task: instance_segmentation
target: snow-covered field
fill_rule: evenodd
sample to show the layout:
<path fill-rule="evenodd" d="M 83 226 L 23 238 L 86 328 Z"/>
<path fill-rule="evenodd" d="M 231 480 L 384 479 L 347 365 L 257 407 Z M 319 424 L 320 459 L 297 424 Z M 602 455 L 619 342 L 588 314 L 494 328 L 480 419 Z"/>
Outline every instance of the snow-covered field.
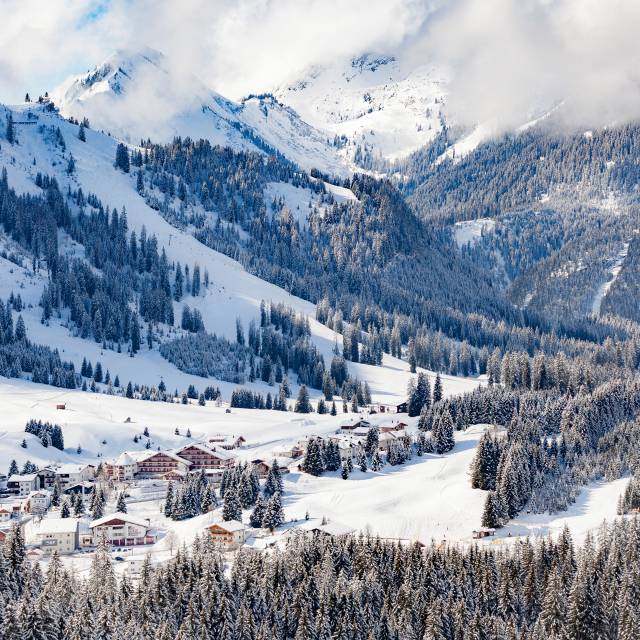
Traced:
<path fill-rule="evenodd" d="M 457 222 L 454 226 L 454 235 L 456 243 L 460 248 L 469 244 L 473 245 L 478 242 L 481 238 L 483 234 L 491 233 L 495 227 L 495 220 L 488 218 L 477 218 L 479 219 Z"/>
<path fill-rule="evenodd" d="M 616 280 L 621 270 L 629 248 L 629 242 L 625 242 L 622 248 L 615 258 L 615 259 L 609 273 L 609 278 L 598 287 L 592 303 L 592 312 L 594 315 L 598 315 L 604 298 Z"/>

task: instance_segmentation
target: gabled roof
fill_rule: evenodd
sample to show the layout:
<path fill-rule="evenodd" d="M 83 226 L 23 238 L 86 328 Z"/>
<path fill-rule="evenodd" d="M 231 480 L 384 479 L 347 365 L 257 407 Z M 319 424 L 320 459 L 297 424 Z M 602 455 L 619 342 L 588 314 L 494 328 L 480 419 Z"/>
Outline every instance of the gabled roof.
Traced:
<path fill-rule="evenodd" d="M 133 465 L 137 462 L 126 452 L 122 452 L 118 457 L 113 463 L 114 466 L 128 466 Z"/>
<path fill-rule="evenodd" d="M 8 482 L 33 482 L 38 476 L 34 473 L 31 474 L 13 475 L 9 477 Z"/>
<path fill-rule="evenodd" d="M 92 529 L 99 526 L 102 526 L 114 520 L 120 520 L 125 522 L 147 528 L 149 528 L 149 523 L 139 518 L 132 517 L 125 513 L 116 512 L 90 522 L 89 527 Z"/>
<path fill-rule="evenodd" d="M 164 455 L 173 459 L 190 467 L 191 462 L 181 457 L 175 453 L 171 451 L 165 450 L 159 451 L 151 451 L 149 455 L 144 457 L 140 459 L 140 462 L 144 462 L 148 460 L 157 455 Z"/>
<path fill-rule="evenodd" d="M 194 443 L 189 443 L 173 451 L 178 457 L 181 452 L 189 448 L 194 448 L 198 449 L 203 452 L 211 455 L 220 459 L 232 459 L 238 457 L 233 453 L 223 449 L 221 450 L 217 448 L 214 450 L 201 443 L 193 442 Z"/>
<path fill-rule="evenodd" d="M 236 520 L 229 520 L 231 521 L 226 521 L 214 523 L 206 528 L 210 529 L 214 527 L 218 527 L 226 531 L 231 532 L 240 531 L 246 529 L 246 526 L 242 523 Z"/>
<path fill-rule="evenodd" d="M 66 463 L 61 465 L 54 469 L 56 475 L 65 474 L 71 474 L 80 473 L 89 468 L 94 468 L 93 465 L 85 464 Z"/>
<path fill-rule="evenodd" d="M 44 518 L 38 526 L 37 534 L 42 535 L 60 533 L 75 533 L 78 528 L 78 519 L 72 518 Z"/>

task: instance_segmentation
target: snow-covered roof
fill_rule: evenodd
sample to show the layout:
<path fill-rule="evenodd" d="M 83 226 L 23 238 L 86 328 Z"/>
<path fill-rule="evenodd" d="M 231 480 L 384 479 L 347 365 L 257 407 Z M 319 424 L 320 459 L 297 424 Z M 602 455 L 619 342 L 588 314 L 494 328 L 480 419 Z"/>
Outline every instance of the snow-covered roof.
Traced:
<path fill-rule="evenodd" d="M 123 521 L 132 524 L 148 528 L 148 523 L 144 520 L 138 518 L 132 517 L 125 513 L 116 512 L 90 522 L 89 527 L 92 529 L 96 527 L 101 526 L 115 519 Z"/>
<path fill-rule="evenodd" d="M 55 470 L 56 475 L 65 474 L 73 474 L 80 473 L 89 468 L 93 468 L 94 465 L 69 463 L 65 463 L 57 467 Z"/>
<path fill-rule="evenodd" d="M 182 446 L 174 451 L 175 455 L 179 456 L 181 452 L 189 448 L 196 448 L 202 451 L 220 459 L 233 459 L 237 457 L 235 453 L 222 449 L 216 449 L 214 450 L 201 443 L 193 442 Z"/>
<path fill-rule="evenodd" d="M 122 452 L 118 457 L 113 463 L 114 466 L 128 466 L 133 465 L 137 462 L 126 452 Z"/>
<path fill-rule="evenodd" d="M 338 536 L 339 535 L 347 535 L 354 532 L 356 530 L 354 528 L 339 522 L 329 522 L 329 523 L 317 525 L 309 528 L 312 531 L 318 531 L 330 535 Z"/>
<path fill-rule="evenodd" d="M 74 518 L 44 518 L 38 526 L 36 533 L 39 535 L 62 533 L 76 533 L 78 526 L 78 520 Z"/>
<path fill-rule="evenodd" d="M 230 532 L 239 531 L 246 529 L 246 527 L 243 523 L 236 520 L 228 520 L 230 521 L 219 522 L 212 524 L 209 528 L 216 526 Z"/>
<path fill-rule="evenodd" d="M 156 451 L 149 451 L 149 455 L 139 459 L 140 462 L 148 460 L 154 456 L 161 454 L 169 457 L 175 460 L 188 466 L 192 463 L 189 461 L 181 457 L 177 453 L 170 451 L 166 450 Z"/>
<path fill-rule="evenodd" d="M 38 476 L 34 473 L 32 474 L 13 475 L 9 477 L 8 482 L 33 482 Z"/>

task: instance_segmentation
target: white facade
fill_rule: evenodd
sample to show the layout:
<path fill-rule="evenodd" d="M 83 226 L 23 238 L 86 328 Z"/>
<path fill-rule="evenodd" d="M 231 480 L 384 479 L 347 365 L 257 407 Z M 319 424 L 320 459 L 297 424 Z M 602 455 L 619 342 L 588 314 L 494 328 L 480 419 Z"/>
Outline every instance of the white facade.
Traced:
<path fill-rule="evenodd" d="M 138 469 L 136 460 L 134 460 L 128 453 L 123 452 L 115 461 L 109 464 L 111 476 L 116 480 L 121 481 L 129 481 L 134 479 Z"/>
<path fill-rule="evenodd" d="M 94 475 L 94 467 L 90 465 L 65 464 L 55 469 L 56 480 L 59 482 L 60 486 L 63 490 L 69 486 L 74 485 L 93 479 Z"/>
<path fill-rule="evenodd" d="M 0 507 L 0 522 L 6 522 L 10 520 L 12 515 L 12 510 L 4 507 Z"/>
<path fill-rule="evenodd" d="M 96 544 L 103 541 L 116 546 L 123 546 L 151 544 L 155 541 L 155 534 L 151 533 L 147 522 L 129 516 L 118 512 L 93 521 L 89 524 L 93 537 L 93 543 Z"/>
<path fill-rule="evenodd" d="M 32 492 L 29 496 L 29 512 L 36 514 L 41 513 L 45 513 L 49 507 L 51 501 L 51 497 L 48 491 L 44 491 L 40 491 Z"/>
<path fill-rule="evenodd" d="M 35 536 L 42 551 L 47 554 L 53 553 L 55 551 L 61 554 L 72 553 L 78 548 L 78 520 L 74 518 L 44 518 L 40 523 L 35 533 Z"/>
<path fill-rule="evenodd" d="M 211 542 L 225 549 L 234 549 L 242 545 L 246 540 L 248 533 L 247 527 L 241 522 L 235 520 L 231 520 L 213 524 L 208 527 L 209 534 Z"/>
<path fill-rule="evenodd" d="M 8 482 L 8 488 L 11 492 L 20 496 L 28 496 L 33 491 L 37 489 L 38 478 L 36 474 L 26 474 L 22 475 L 14 475 L 9 477 Z"/>

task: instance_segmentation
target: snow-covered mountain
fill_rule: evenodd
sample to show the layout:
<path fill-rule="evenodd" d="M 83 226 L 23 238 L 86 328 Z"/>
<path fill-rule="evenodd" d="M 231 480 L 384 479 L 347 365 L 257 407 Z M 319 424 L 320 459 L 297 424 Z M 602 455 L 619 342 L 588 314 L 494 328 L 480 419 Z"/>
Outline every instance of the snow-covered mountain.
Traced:
<path fill-rule="evenodd" d="M 119 51 L 86 73 L 70 77 L 52 92 L 52 99 L 63 115 L 78 118 L 87 117 L 94 128 L 100 128 L 119 138 L 133 141 L 150 138 L 156 142 L 166 142 L 177 136 L 209 139 L 212 143 L 240 150 L 249 149 L 270 152 L 276 150 L 305 169 L 318 168 L 326 172 L 344 175 L 348 172 L 347 164 L 326 135 L 302 120 L 294 110 L 283 105 L 272 96 L 252 96 L 239 103 L 229 100 L 205 86 L 195 75 L 177 72 L 163 53 L 146 48 L 138 51 Z"/>
<path fill-rule="evenodd" d="M 279 100 L 295 109 L 305 121 L 337 138 L 345 156 L 361 165 L 366 165 L 367 155 L 375 159 L 393 160 L 404 157 L 430 142 L 442 128 L 447 78 L 443 71 L 428 65 L 412 66 L 391 55 L 365 54 L 345 61 L 322 67 L 311 68 L 300 79 L 274 90 L 274 94 Z"/>

